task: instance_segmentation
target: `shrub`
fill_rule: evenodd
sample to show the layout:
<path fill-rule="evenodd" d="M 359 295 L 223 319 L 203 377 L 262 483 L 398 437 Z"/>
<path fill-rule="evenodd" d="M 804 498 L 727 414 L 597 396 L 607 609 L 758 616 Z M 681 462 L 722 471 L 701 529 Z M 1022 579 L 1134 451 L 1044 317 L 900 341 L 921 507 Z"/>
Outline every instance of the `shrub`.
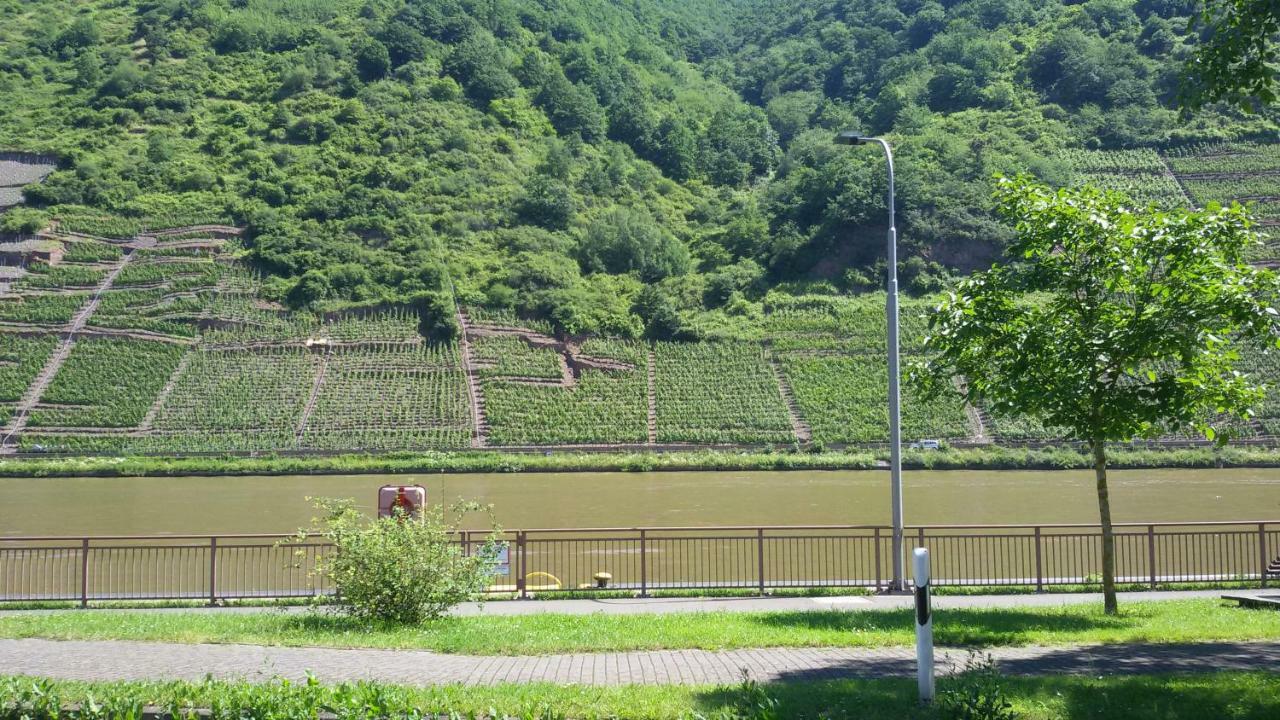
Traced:
<path fill-rule="evenodd" d="M 439 617 L 458 603 L 475 598 L 487 587 L 499 550 L 496 525 L 480 547 L 467 555 L 456 538 L 458 525 L 446 523 L 443 506 L 435 505 L 424 508 L 420 517 L 397 516 L 372 520 L 360 513 L 350 499 L 319 499 L 316 506 L 326 514 L 323 528 L 334 548 L 319 559 L 316 571 L 329 579 L 337 591 L 336 604 L 339 609 L 356 618 L 413 624 Z M 450 509 L 458 517 L 481 508 L 474 504 L 460 504 Z M 296 539 L 305 540 L 309 533 L 301 530 Z"/>
<path fill-rule="evenodd" d="M 938 706 L 942 717 L 951 720 L 1018 720 L 1021 716 L 1014 711 L 1004 691 L 1003 678 L 991 656 L 971 653 L 965 665 L 965 669 L 951 679 L 951 686 L 941 692 L 938 697 Z"/>
<path fill-rule="evenodd" d="M 30 208 L 16 207 L 0 215 L 0 232 L 24 235 L 35 234 L 44 228 L 48 219 L 46 213 L 38 209 Z"/>

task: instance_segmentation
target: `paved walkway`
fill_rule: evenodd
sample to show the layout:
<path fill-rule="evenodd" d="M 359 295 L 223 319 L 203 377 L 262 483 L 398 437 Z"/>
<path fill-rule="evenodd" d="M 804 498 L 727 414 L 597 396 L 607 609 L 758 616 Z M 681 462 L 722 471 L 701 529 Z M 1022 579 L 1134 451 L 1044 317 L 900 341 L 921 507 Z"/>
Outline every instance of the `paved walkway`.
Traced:
<path fill-rule="evenodd" d="M 264 680 L 274 677 L 303 678 L 308 670 L 325 682 L 365 680 L 418 685 L 457 683 L 488 685 L 505 682 L 600 685 L 635 684 L 731 684 L 740 680 L 744 669 L 759 681 L 809 680 L 856 677 L 905 677 L 914 674 L 915 656 L 913 647 L 874 649 L 816 648 L 785 648 L 714 651 L 692 650 L 506 657 L 449 655 L 420 651 L 355 650 L 267 647 L 243 645 L 193 645 L 107 641 L 24 640 L 0 640 L 0 675 L 18 674 L 80 680 L 200 680 L 209 675 L 224 679 Z M 1236 670 L 1275 670 L 1280 667 L 1280 642 L 997 648 L 989 650 L 1006 673 L 1026 675 L 1065 674 L 1095 675 Z M 969 655 L 963 649 L 938 649 L 937 662 L 940 673 L 962 666 Z"/>
<path fill-rule="evenodd" d="M 730 611 L 737 612 L 781 612 L 835 610 L 889 610 L 913 607 L 914 599 L 911 594 L 817 597 L 667 598 L 649 598 L 512 601 L 489 602 L 483 605 L 463 604 L 455 612 L 461 615 L 519 615 L 545 613 L 585 614 L 635 614 Z M 1098 593 L 1058 593 L 1054 594 L 981 595 L 973 596 L 933 596 L 934 610 L 975 608 L 1051 607 L 1094 603 L 1102 605 L 1102 595 Z M 1196 598 L 1219 598 L 1222 590 L 1118 593 L 1120 602 L 1173 600 Z"/>
<path fill-rule="evenodd" d="M 586 615 L 599 613 L 617 615 L 731 611 L 736 612 L 782 612 L 836 610 L 887 610 L 913 607 L 912 595 L 869 595 L 862 596 L 810 597 L 666 598 L 582 599 L 568 600 L 492 601 L 484 604 L 462 603 L 453 612 L 458 615 L 527 615 L 549 613 Z M 1102 595 L 1095 593 L 1047 593 L 1034 594 L 959 596 L 933 596 L 933 606 L 936 610 L 983 608 L 1051 607 L 1093 603 L 1101 605 Z M 1119 593 L 1120 602 L 1175 600 L 1195 598 L 1216 598 L 1222 596 L 1222 590 L 1166 591 Z M 309 611 L 305 606 L 280 606 L 276 608 L 234 605 L 229 607 L 147 608 L 147 612 L 194 612 L 247 613 L 282 610 L 294 612 Z M 62 610 L 5 610 L 0 604 L 0 615 L 66 612 Z"/>

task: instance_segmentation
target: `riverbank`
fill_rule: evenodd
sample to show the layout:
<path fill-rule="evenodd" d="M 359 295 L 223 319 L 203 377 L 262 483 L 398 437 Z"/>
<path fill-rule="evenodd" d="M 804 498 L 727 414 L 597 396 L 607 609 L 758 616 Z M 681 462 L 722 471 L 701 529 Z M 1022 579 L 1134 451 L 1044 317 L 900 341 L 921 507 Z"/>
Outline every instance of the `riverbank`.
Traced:
<path fill-rule="evenodd" d="M 126 477 L 216 475 L 391 474 L 558 472 L 608 472 L 794 470 L 869 470 L 887 467 L 887 451 L 784 452 L 707 450 L 672 452 L 580 452 L 549 449 L 542 454 L 489 451 L 427 452 L 379 454 L 156 457 L 76 457 L 20 458 L 0 460 L 0 477 Z M 1056 470 L 1092 468 L 1091 456 L 1072 448 L 1018 448 L 990 447 L 904 452 L 903 467 L 916 470 Z M 1176 468 L 1280 468 L 1280 448 L 1213 448 L 1141 449 L 1121 447 L 1110 450 L 1112 469 Z"/>

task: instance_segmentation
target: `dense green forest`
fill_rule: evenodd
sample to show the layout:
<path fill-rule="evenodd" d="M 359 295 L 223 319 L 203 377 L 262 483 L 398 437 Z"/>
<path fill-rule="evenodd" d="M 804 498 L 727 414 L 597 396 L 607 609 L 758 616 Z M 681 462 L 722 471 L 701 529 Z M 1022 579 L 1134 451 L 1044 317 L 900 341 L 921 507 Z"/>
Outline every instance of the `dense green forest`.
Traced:
<path fill-rule="evenodd" d="M 1185 61 L 1195 43 L 1194 0 L 1090 0 L 1080 3 L 985 0 L 268 0 L 0 0 L 0 149 L 52 153 L 60 166 L 44 183 L 26 188 L 29 210 L 9 211 L 1 222 L 10 231 L 31 230 L 56 217 L 63 229 L 124 238 L 149 228 L 223 222 L 245 227 L 242 256 L 267 276 L 261 294 L 292 307 L 319 309 L 398 303 L 416 304 L 433 329 L 449 332 L 455 303 L 540 317 L 567 331 L 662 338 L 699 336 L 760 313 L 767 293 L 858 293 L 878 286 L 885 223 L 883 158 L 870 150 L 833 146 L 835 129 L 887 133 L 897 145 L 904 288 L 931 293 L 952 273 L 979 267 L 998 255 L 1009 234 L 990 213 L 991 175 L 1026 170 L 1059 185 L 1082 180 L 1066 150 L 1146 148 L 1170 154 L 1227 141 L 1273 142 L 1276 118 L 1212 105 L 1185 119 L 1172 107 Z"/>

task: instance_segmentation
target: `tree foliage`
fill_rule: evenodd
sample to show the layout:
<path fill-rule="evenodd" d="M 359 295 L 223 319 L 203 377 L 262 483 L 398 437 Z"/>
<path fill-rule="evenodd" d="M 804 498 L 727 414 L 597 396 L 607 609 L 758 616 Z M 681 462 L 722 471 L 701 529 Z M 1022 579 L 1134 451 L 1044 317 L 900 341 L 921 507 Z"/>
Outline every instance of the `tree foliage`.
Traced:
<path fill-rule="evenodd" d="M 1272 105 L 1277 101 L 1276 77 L 1280 67 L 1280 5 L 1273 0 L 1208 0 L 1195 20 L 1201 28 L 1204 38 L 1188 62 L 1180 97 L 1184 107 L 1190 110 L 1200 109 L 1207 103 L 1226 101 L 1250 109 Z"/>
<path fill-rule="evenodd" d="M 1009 0 L 901 3 L 894 0 L 693 0 L 689 2 L 577 0 L 535 3 L 512 0 L 88 0 L 0 2 L 0 20 L 9 31 L 0 61 L 0 147 L 54 153 L 60 169 L 25 197 L 53 217 L 70 205 L 120 217 L 131 228 L 178 217 L 242 224 L 248 259 L 270 274 L 273 298 L 326 311 L 354 303 L 410 303 L 422 293 L 446 294 L 465 303 L 529 308 L 614 327 L 642 328 L 653 319 L 626 308 L 615 314 L 583 313 L 581 301 L 607 285 L 677 276 L 683 285 L 657 306 L 685 319 L 773 287 L 821 283 L 858 291 L 883 262 L 883 167 L 871 153 L 829 146 L 833 130 L 852 128 L 889 135 L 899 153 L 899 226 L 903 258 L 918 257 L 928 271 L 912 289 L 926 291 L 943 272 L 982 269 L 1011 239 L 988 195 L 992 173 L 1030 172 L 1051 183 L 1066 177 L 1052 158 L 1064 147 L 1142 147 L 1266 137 L 1278 129 L 1271 114 L 1247 117 L 1221 106 L 1206 107 L 1189 126 L 1167 107 L 1177 89 L 1178 71 L 1199 37 L 1186 28 L 1198 7 L 1188 0 L 1062 4 Z M 616 250 L 588 246 L 647 237 L 606 233 L 600 223 L 620 212 L 648 219 L 661 230 L 660 262 L 602 259 Z M 553 293 L 515 283 L 511 265 L 527 251 L 584 271 Z M 754 266 L 763 274 L 747 283 L 738 276 Z"/>
<path fill-rule="evenodd" d="M 931 358 L 915 375 L 934 393 L 952 391 L 952 378 L 962 377 L 967 399 L 1005 417 L 1028 417 L 1057 428 L 1094 448 L 1104 537 L 1104 574 L 1108 610 L 1114 610 L 1114 563 L 1106 480 L 1106 444 L 1191 427 L 1201 428 L 1211 439 L 1227 417 L 1247 418 L 1264 390 L 1237 368 L 1240 343 L 1256 337 L 1274 341 L 1280 316 L 1274 306 L 1280 292 L 1280 280 L 1274 272 L 1247 264 L 1246 251 L 1257 240 L 1242 206 L 1172 211 L 1136 207 L 1123 195 L 1090 189 L 1055 191 L 1022 178 L 999 180 L 996 198 L 1000 214 L 1016 227 L 1007 261 L 959 282 L 932 316 L 925 348 Z"/>

